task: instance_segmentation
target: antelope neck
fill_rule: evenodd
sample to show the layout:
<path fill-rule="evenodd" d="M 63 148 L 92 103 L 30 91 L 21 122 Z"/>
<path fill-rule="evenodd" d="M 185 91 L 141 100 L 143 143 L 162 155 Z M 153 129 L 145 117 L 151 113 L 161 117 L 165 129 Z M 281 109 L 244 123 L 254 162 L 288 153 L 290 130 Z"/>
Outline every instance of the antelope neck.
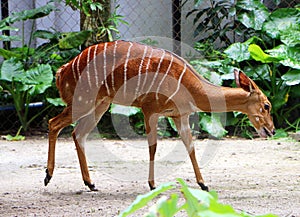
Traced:
<path fill-rule="evenodd" d="M 239 111 L 247 114 L 247 104 L 249 97 L 249 93 L 245 91 L 241 88 L 234 88 L 218 86 L 212 84 L 205 80 L 202 79 L 200 87 L 198 84 L 194 91 L 194 98 L 196 105 L 201 111 L 210 112 L 222 112 Z"/>

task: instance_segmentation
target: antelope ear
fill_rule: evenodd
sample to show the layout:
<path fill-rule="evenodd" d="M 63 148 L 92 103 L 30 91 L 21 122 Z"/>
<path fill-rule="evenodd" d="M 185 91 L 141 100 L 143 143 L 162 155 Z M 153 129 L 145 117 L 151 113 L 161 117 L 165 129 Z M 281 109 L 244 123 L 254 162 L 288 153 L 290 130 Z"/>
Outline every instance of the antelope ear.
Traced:
<path fill-rule="evenodd" d="M 234 70 L 235 80 L 238 87 L 242 88 L 243 89 L 248 92 L 252 93 L 253 91 L 256 87 L 256 86 L 252 80 L 243 72 L 239 70 L 235 69 Z"/>

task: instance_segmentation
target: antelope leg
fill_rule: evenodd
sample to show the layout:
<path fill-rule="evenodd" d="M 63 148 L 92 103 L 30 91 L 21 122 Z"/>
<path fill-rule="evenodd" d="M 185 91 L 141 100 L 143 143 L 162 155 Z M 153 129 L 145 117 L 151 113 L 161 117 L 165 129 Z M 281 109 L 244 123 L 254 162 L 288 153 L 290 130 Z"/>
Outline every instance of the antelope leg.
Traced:
<path fill-rule="evenodd" d="M 189 154 L 190 159 L 192 163 L 194 171 L 196 178 L 197 183 L 198 183 L 202 190 L 207 191 L 208 191 L 208 187 L 206 185 L 205 187 L 204 181 L 201 174 L 197 161 L 195 153 L 195 149 L 192 143 L 192 137 L 189 124 L 189 117 L 190 116 L 186 115 L 185 116 L 174 118 L 173 119 L 176 125 L 178 131 Z"/>

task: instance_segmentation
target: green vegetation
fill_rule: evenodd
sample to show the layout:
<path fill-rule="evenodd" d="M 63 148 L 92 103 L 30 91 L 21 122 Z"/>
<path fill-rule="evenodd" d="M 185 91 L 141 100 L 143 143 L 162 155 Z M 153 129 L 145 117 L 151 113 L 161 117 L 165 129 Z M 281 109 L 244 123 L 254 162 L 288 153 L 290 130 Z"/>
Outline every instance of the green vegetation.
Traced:
<path fill-rule="evenodd" d="M 194 16 L 195 33 L 194 34 L 198 41 L 195 45 L 195 49 L 202 53 L 205 58 L 192 61 L 192 65 L 206 78 L 217 85 L 234 86 L 233 77 L 233 68 L 240 68 L 258 84 L 269 98 L 273 106 L 272 110 L 276 128 L 282 128 L 280 135 L 285 136 L 287 131 L 299 131 L 300 119 L 300 15 L 299 8 L 280 8 L 271 12 L 261 1 L 255 0 L 246 1 L 240 0 L 235 3 L 231 1 L 209 1 L 211 5 L 202 7 L 203 0 L 196 0 L 194 9 L 188 13 L 187 17 Z M 56 10 L 52 2 L 42 7 L 15 13 L 0 22 L 0 31 L 20 31 L 22 36 L 0 35 L 0 40 L 6 42 L 21 41 L 20 47 L 0 48 L 0 55 L 5 60 L 0 63 L 0 88 L 1 106 L 14 104 L 19 121 L 21 126 L 17 134 L 28 131 L 33 121 L 50 108 L 62 105 L 61 101 L 57 99 L 58 95 L 55 85 L 53 76 L 58 68 L 80 52 L 80 46 L 95 33 L 98 40 L 111 40 L 118 35 L 118 23 L 126 23 L 123 17 L 116 12 L 117 8 L 108 16 L 97 21 L 97 25 L 86 24 L 87 30 L 76 32 L 63 32 L 40 30 L 36 30 L 34 22 L 30 22 L 32 26 L 28 42 L 24 38 L 24 29 L 16 29 L 13 24 L 19 21 L 26 22 L 44 17 Z M 201 113 L 192 116 L 191 127 L 195 135 L 206 133 L 220 138 L 229 133 L 251 138 L 252 134 L 249 120 L 242 113 L 227 113 L 224 127 L 224 115 Z M 129 119 L 130 127 L 138 134 L 144 134 L 143 117 L 141 111 L 131 107 L 124 113 L 114 104 L 106 115 L 107 119 L 99 128 L 107 128 L 106 132 L 110 134 L 114 131 L 110 123 L 110 128 L 106 127 L 111 119 L 111 114 Z M 66 5 L 79 10 L 94 22 L 95 14 L 105 13 L 108 1 L 99 2 L 89 0 L 81 3 L 77 0 L 66 0 Z M 162 118 L 159 122 L 158 134 L 165 137 L 176 136 L 177 132 L 172 120 L 168 118 Z M 34 117 L 29 115 L 30 104 L 34 102 L 43 102 L 44 106 Z M 31 45 L 36 38 L 47 41 L 35 48 Z M 122 122 L 122 118 L 116 117 L 117 121 Z M 117 135 L 108 135 L 113 138 Z"/>
<path fill-rule="evenodd" d="M 159 216 L 164 217 L 173 217 L 177 213 L 181 213 L 185 212 L 189 217 L 215 217 L 219 216 L 236 217 L 255 217 L 252 215 L 250 215 L 244 212 L 238 212 L 233 209 L 230 205 L 226 205 L 218 202 L 218 198 L 217 193 L 213 191 L 207 192 L 201 190 L 188 187 L 186 183 L 181 179 L 177 179 L 179 186 L 174 183 L 166 183 L 159 186 L 159 187 L 152 191 L 143 195 L 139 195 L 131 205 L 127 209 L 120 213 L 119 217 L 126 217 L 147 206 L 149 202 L 153 200 L 163 194 L 152 207 L 150 207 L 149 211 L 144 214 L 144 216 L 151 217 Z M 266 215 L 260 215 L 260 217 L 277 217 L 271 213 Z M 181 200 L 184 199 L 184 202 Z"/>
<path fill-rule="evenodd" d="M 271 12 L 259 1 L 254 0 L 250 1 L 239 1 L 233 6 L 229 10 L 233 12 L 239 11 L 238 16 L 234 17 L 234 23 L 239 23 L 239 29 L 236 33 L 246 39 L 244 42 L 237 42 L 232 44 L 217 51 L 211 46 L 200 41 L 196 44 L 196 48 L 202 52 L 207 60 L 196 60 L 192 62 L 195 68 L 211 81 L 216 84 L 231 84 L 233 68 L 239 68 L 248 74 L 264 91 L 270 100 L 273 106 L 272 111 L 274 118 L 275 126 L 282 128 L 286 131 L 291 130 L 298 131 L 300 120 L 299 115 L 300 65 L 300 12 L 298 8 L 280 8 Z M 240 123 L 243 118 L 241 114 L 236 114 L 232 117 L 228 116 L 228 122 L 235 125 Z"/>
<path fill-rule="evenodd" d="M 35 22 L 32 22 L 32 26 L 29 41 L 25 42 L 24 37 L 0 35 L 0 39 L 4 41 L 21 41 L 21 47 L 5 48 L 0 48 L 0 55 L 5 59 L 0 65 L 0 85 L 3 90 L 1 93 L 1 105 L 6 105 L 13 103 L 19 119 L 21 126 L 15 137 L 9 136 L 7 138 L 12 140 L 20 138 L 19 135 L 21 129 L 26 133 L 29 129 L 31 122 L 50 107 L 52 102 L 57 105 L 63 105 L 57 100 L 51 100 L 51 97 L 57 97 L 57 91 L 50 87 L 55 87 L 53 75 L 60 66 L 73 57 L 80 53 L 79 47 L 90 33 L 89 31 L 76 32 L 66 33 L 54 32 L 43 30 L 35 30 Z M 14 23 L 20 21 L 24 22 L 41 18 L 48 15 L 55 10 L 54 5 L 50 3 L 42 7 L 30 10 L 25 10 L 14 14 L 0 21 L 0 31 L 4 30 L 19 31 L 19 29 L 13 27 Z M 47 105 L 31 118 L 29 118 L 29 110 L 31 102 L 42 102 Z M 47 42 L 35 48 L 32 48 L 32 42 L 34 38 L 38 38 L 47 40 Z M 22 35 L 24 35 L 24 29 L 21 29 Z"/>

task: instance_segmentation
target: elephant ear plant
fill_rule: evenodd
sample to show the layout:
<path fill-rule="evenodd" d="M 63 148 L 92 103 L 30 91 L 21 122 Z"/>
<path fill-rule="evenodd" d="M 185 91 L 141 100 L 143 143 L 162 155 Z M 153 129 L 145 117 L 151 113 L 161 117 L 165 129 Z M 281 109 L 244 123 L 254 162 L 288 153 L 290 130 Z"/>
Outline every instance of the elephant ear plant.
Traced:
<path fill-rule="evenodd" d="M 33 20 L 29 40 L 26 44 L 23 37 L 1 35 L 0 40 L 5 41 L 22 41 L 21 47 L 15 47 L 10 49 L 0 48 L 0 55 L 4 60 L 0 65 L 0 86 L 3 90 L 0 94 L 1 101 L 8 101 L 8 103 L 13 103 L 20 123 L 21 125 L 16 136 L 7 136 L 6 138 L 12 140 L 25 139 L 20 134 L 21 130 L 26 133 L 29 129 L 30 123 L 36 118 L 49 108 L 52 104 L 56 106 L 62 104 L 56 99 L 47 98 L 48 92 L 53 93 L 47 90 L 53 85 L 53 73 L 60 66 L 80 52 L 79 47 L 86 39 L 90 32 L 88 31 L 65 33 L 54 32 L 42 30 L 35 30 L 35 20 L 48 15 L 55 10 L 54 5 L 50 3 L 42 7 L 30 10 L 26 10 L 16 13 L 0 21 L 0 31 L 6 30 L 15 31 L 20 31 L 12 25 L 18 21 L 25 22 L 29 20 Z M 29 117 L 29 109 L 32 102 L 36 102 L 37 100 L 42 102 L 47 105 L 32 117 Z M 32 48 L 32 42 L 34 38 L 40 38 L 47 41 L 47 42 L 35 48 Z M 24 29 L 21 29 L 21 34 L 24 36 Z M 51 94 L 56 97 L 55 94 Z"/>

